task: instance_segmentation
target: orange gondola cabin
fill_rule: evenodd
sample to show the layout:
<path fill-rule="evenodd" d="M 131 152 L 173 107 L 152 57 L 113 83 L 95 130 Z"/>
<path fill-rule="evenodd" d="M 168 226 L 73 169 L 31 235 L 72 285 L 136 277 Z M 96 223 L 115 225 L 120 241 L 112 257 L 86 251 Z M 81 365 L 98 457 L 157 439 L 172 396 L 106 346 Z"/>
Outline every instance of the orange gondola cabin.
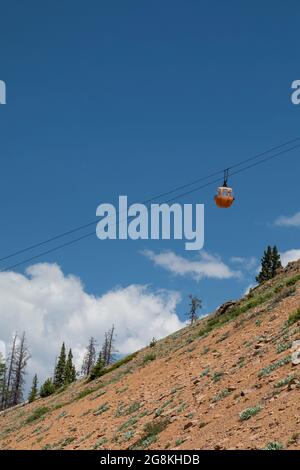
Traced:
<path fill-rule="evenodd" d="M 228 170 L 225 170 L 224 181 L 223 186 L 218 187 L 217 192 L 217 193 L 214 197 L 215 202 L 218 207 L 221 208 L 229 208 L 232 204 L 234 202 L 233 189 L 227 186 L 228 174 Z"/>

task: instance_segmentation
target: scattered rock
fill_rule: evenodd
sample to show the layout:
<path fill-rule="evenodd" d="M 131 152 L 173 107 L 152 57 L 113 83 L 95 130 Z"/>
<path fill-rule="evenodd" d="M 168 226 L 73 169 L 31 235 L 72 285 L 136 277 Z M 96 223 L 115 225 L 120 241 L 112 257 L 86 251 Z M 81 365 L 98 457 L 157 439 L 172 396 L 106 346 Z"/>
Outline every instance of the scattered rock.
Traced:
<path fill-rule="evenodd" d="M 216 317 L 223 315 L 231 309 L 237 303 L 234 301 L 229 301 L 221 305 L 218 309 L 215 314 Z"/>
<path fill-rule="evenodd" d="M 197 422 L 198 421 L 193 420 L 195 421 L 190 421 L 184 425 L 183 429 L 186 430 L 190 428 L 195 426 Z"/>

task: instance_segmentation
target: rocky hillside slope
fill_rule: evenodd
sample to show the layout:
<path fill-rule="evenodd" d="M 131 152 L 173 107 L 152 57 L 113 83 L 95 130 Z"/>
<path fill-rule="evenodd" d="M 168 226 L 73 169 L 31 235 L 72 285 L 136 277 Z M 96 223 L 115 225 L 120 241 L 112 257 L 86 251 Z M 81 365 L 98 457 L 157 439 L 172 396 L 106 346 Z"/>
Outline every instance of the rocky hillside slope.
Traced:
<path fill-rule="evenodd" d="M 300 261 L 291 264 L 274 279 L 253 290 L 237 303 L 228 304 L 213 314 L 139 352 L 118 363 L 97 380 L 87 383 L 82 380 L 48 398 L 5 412 L 0 415 L 0 449 L 230 449 L 293 449 L 300 448 L 300 365 L 297 359 L 297 341 L 300 337 Z"/>

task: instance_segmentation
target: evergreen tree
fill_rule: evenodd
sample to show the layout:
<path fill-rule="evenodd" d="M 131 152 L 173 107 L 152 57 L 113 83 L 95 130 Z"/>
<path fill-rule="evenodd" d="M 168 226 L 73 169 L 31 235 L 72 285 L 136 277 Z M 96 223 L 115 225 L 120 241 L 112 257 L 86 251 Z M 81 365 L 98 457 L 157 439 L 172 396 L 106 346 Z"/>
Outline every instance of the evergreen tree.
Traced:
<path fill-rule="evenodd" d="M 66 358 L 65 344 L 64 342 L 63 342 L 58 360 L 55 368 L 54 381 L 54 386 L 56 389 L 61 387 L 64 385 L 65 381 Z"/>
<path fill-rule="evenodd" d="M 103 370 L 105 366 L 105 360 L 104 362 L 102 351 L 100 351 L 98 358 L 96 363 L 92 369 L 90 375 L 90 380 L 94 380 L 95 378 L 100 377 Z"/>
<path fill-rule="evenodd" d="M 55 392 L 55 387 L 51 378 L 48 378 L 42 385 L 40 389 L 40 397 L 45 397 L 49 396 Z"/>
<path fill-rule="evenodd" d="M 276 246 L 272 247 L 268 246 L 264 252 L 263 256 L 261 260 L 261 270 L 259 274 L 256 278 L 256 282 L 262 283 L 273 278 L 277 274 L 278 270 L 282 267 L 280 259 L 280 255 Z"/>
<path fill-rule="evenodd" d="M 95 364 L 96 358 L 96 341 L 94 337 L 91 337 L 89 341 L 83 361 L 81 372 L 84 375 L 89 375 L 91 371 Z"/>
<path fill-rule="evenodd" d="M 272 252 L 272 277 L 274 277 L 282 267 L 280 255 L 276 246 L 274 246 Z"/>
<path fill-rule="evenodd" d="M 75 381 L 76 377 L 76 372 L 75 367 L 73 364 L 73 356 L 72 351 L 70 348 L 68 355 L 65 368 L 64 380 L 64 384 L 69 384 Z"/>
<path fill-rule="evenodd" d="M 198 298 L 195 296 L 189 295 L 190 301 L 190 305 L 189 303 L 190 309 L 187 315 L 190 321 L 190 324 L 192 324 L 196 321 L 198 317 L 197 312 L 202 306 L 202 301 Z"/>
<path fill-rule="evenodd" d="M 32 386 L 28 397 L 28 400 L 30 403 L 34 401 L 37 397 L 38 393 L 38 389 L 37 384 L 38 386 L 38 381 L 37 374 L 35 374 L 33 378 Z"/>

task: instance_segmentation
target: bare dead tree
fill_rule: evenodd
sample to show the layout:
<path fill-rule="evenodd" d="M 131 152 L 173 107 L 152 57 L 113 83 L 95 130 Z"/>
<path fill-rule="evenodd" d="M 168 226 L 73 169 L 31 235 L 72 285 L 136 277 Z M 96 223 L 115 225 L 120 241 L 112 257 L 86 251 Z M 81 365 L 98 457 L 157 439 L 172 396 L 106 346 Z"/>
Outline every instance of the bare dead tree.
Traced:
<path fill-rule="evenodd" d="M 3 396 L 3 408 L 7 408 L 7 407 L 11 406 L 12 395 L 11 391 L 12 383 L 14 368 L 17 343 L 17 339 L 18 339 L 17 333 L 15 333 L 12 340 L 12 343 L 10 352 L 7 358 L 7 368 L 6 381 L 4 385 Z"/>
<path fill-rule="evenodd" d="M 197 312 L 202 306 L 202 302 L 199 298 L 195 297 L 197 296 L 189 295 L 190 301 L 190 305 L 189 303 L 190 309 L 188 313 L 188 317 L 190 321 L 190 324 L 192 324 L 196 321 L 198 317 Z"/>
<path fill-rule="evenodd" d="M 84 375 L 89 375 L 96 362 L 96 345 L 97 343 L 95 338 L 91 337 L 89 341 L 89 343 L 86 349 L 86 353 L 85 353 L 82 365 L 81 372 Z"/>
<path fill-rule="evenodd" d="M 6 380 L 6 366 L 5 361 L 1 353 L 0 354 L 0 409 L 1 411 L 4 407 L 5 394 Z"/>
<path fill-rule="evenodd" d="M 24 375 L 25 376 L 27 362 L 30 356 L 28 350 L 25 337 L 25 333 L 24 331 L 15 349 L 15 359 L 13 367 L 13 377 L 11 391 L 12 402 L 12 406 L 19 404 L 23 398 Z"/>
<path fill-rule="evenodd" d="M 114 324 L 111 329 L 107 332 L 105 333 L 104 337 L 104 341 L 102 349 L 102 355 L 104 363 L 105 366 L 109 365 L 113 361 L 114 345 L 114 333 L 115 329 Z"/>

